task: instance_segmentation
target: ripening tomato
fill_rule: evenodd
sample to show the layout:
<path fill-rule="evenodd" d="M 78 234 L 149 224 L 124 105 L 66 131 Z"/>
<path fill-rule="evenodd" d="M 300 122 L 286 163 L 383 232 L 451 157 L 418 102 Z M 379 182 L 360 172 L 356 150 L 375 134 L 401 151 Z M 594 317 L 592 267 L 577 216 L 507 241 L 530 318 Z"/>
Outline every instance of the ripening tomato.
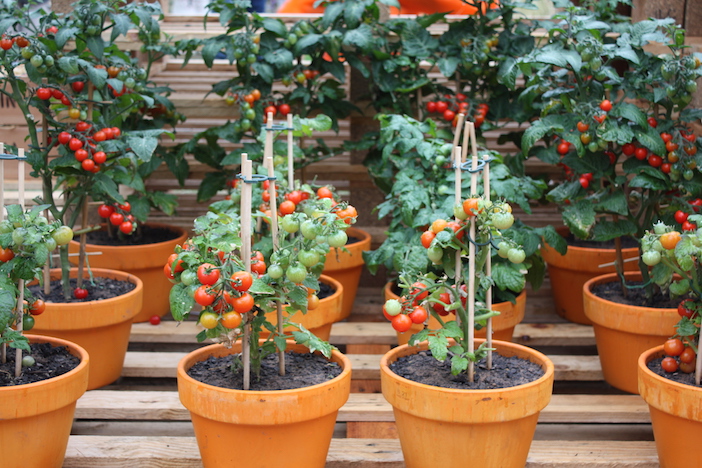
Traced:
<path fill-rule="evenodd" d="M 242 323 L 242 318 L 241 314 L 235 311 L 231 311 L 224 313 L 221 317 L 221 323 L 225 328 L 232 329 L 236 329 Z"/>
<path fill-rule="evenodd" d="M 463 201 L 463 209 L 466 214 L 470 216 L 475 216 L 475 214 L 479 212 L 479 198 L 469 198 Z"/>
<path fill-rule="evenodd" d="M 287 215 L 295 212 L 296 207 L 295 203 L 289 200 L 284 200 L 279 206 L 279 212 L 283 215 Z"/>
<path fill-rule="evenodd" d="M 606 100 L 601 101 L 601 102 L 599 106 L 602 111 L 607 112 L 611 111 L 612 107 L 612 104 L 610 100 L 604 99 Z"/>
<path fill-rule="evenodd" d="M 659 239 L 662 245 L 665 249 L 670 250 L 675 249 L 676 246 L 681 239 L 681 234 L 676 231 L 673 231 L 662 234 Z"/>
<path fill-rule="evenodd" d="M 317 197 L 320 198 L 328 198 L 333 199 L 333 193 L 328 187 L 324 186 L 325 187 L 320 187 L 317 191 Z"/>
<path fill-rule="evenodd" d="M 41 299 L 36 299 L 29 307 L 29 313 L 32 315 L 39 315 L 45 311 L 46 307 L 46 302 Z"/>
<path fill-rule="evenodd" d="M 680 302 L 677 309 L 680 316 L 685 317 L 689 319 L 692 318 L 695 313 L 694 305 L 694 301 L 691 299 L 685 299 Z"/>
<path fill-rule="evenodd" d="M 692 348 L 690 347 L 686 347 L 683 351 L 679 356 L 680 362 L 683 363 L 690 364 L 695 362 L 696 360 L 696 354 Z"/>
<path fill-rule="evenodd" d="M 428 249 L 431 245 L 432 242 L 436 236 L 436 235 L 433 231 L 429 230 L 423 232 L 420 239 L 421 241 L 422 246 Z"/>
<path fill-rule="evenodd" d="M 420 302 L 426 298 L 429 292 L 426 288 L 426 286 L 424 283 L 417 281 L 412 284 L 412 288 L 410 289 L 409 294 L 414 297 L 415 304 Z"/>
<path fill-rule="evenodd" d="M 218 315 L 215 313 L 210 311 L 206 311 L 200 314 L 199 321 L 200 325 L 207 329 L 212 329 L 216 327 L 218 323 Z"/>

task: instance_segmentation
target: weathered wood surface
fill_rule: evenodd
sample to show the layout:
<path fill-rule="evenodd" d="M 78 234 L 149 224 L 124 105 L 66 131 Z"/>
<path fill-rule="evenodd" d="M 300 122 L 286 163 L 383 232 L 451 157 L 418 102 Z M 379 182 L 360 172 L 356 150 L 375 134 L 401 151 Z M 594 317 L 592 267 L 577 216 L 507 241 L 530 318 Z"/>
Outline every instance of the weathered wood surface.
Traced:
<path fill-rule="evenodd" d="M 202 466 L 194 437 L 149 437 L 71 436 L 63 468 L 100 468 L 105 467 L 134 468 L 198 468 Z M 549 441 L 533 441 L 527 462 L 526 468 L 546 467 L 553 468 L 658 468 L 658 463 L 654 443 L 647 441 L 560 441 L 556 443 Z M 394 439 L 332 439 L 326 468 L 404 468 L 399 441 Z"/>

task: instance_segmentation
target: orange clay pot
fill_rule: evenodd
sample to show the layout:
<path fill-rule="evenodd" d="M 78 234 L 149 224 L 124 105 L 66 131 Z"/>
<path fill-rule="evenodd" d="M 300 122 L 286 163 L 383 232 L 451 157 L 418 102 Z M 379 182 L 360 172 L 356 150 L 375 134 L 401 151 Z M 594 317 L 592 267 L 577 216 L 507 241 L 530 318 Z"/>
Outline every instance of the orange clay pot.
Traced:
<path fill-rule="evenodd" d="M 144 295 L 142 311 L 132 319 L 136 323 L 149 321 L 150 317 L 157 315 L 161 317 L 170 312 L 169 295 L 172 285 L 163 273 L 164 266 L 168 258 L 174 251 L 175 246 L 184 242 L 188 234 L 180 227 L 156 223 L 148 223 L 148 227 L 168 229 L 177 234 L 176 238 L 166 241 L 151 244 L 139 245 L 110 246 L 91 244 L 86 245 L 86 252 L 102 252 L 102 254 L 89 256 L 88 261 L 91 267 L 111 269 L 127 272 L 139 277 L 144 284 L 144 289 L 149 292 Z M 78 252 L 79 244 L 73 240 L 69 246 L 70 252 Z M 71 257 L 72 261 L 76 261 L 77 257 Z"/>
<path fill-rule="evenodd" d="M 185 356 L 180 362 L 177 369 L 178 389 L 181 402 L 190 412 L 204 468 L 234 467 L 249 468 L 291 467 L 324 468 L 339 408 L 345 404 L 350 392 L 351 373 L 350 360 L 335 350 L 330 361 L 339 363 L 343 370 L 339 376 L 324 383 L 293 390 L 267 391 L 248 391 L 227 389 L 204 384 L 189 377 L 186 372 L 194 364 L 211 356 L 219 357 L 240 352 L 242 346 L 238 341 L 230 350 L 218 344 L 198 349 Z M 288 342 L 287 351 L 308 352 L 306 347 Z"/>
<path fill-rule="evenodd" d="M 362 252 L 370 249 L 371 243 L 371 237 L 369 233 L 358 228 L 352 227 L 347 229 L 347 235 L 360 239 L 359 241 L 345 246 L 345 250 L 340 248 L 332 248 L 327 256 L 324 268 L 323 273 L 342 283 L 344 290 L 340 320 L 345 319 L 351 314 L 364 264 Z"/>
<path fill-rule="evenodd" d="M 638 360 L 638 383 L 639 393 L 649 406 L 653 431 L 661 468 L 696 467 L 702 466 L 702 452 L 694 447 L 694 442 L 702 439 L 702 407 L 700 403 L 702 396 L 702 389 L 672 381 L 656 374 L 647 368 L 647 363 L 656 358 L 664 356 L 663 345 L 659 345 L 642 353 Z"/>
<path fill-rule="evenodd" d="M 129 341 L 133 317 L 140 312 L 143 293 L 143 284 L 139 278 L 125 272 L 95 268 L 91 270 L 95 277 L 104 277 L 134 283 L 136 288 L 124 295 L 104 300 L 68 303 L 47 303 L 45 312 L 35 317 L 35 326 L 31 330 L 34 334 L 53 336 L 77 343 L 89 353 L 91 361 L 88 389 L 92 390 L 112 383 L 120 377 Z M 52 281 L 60 277 L 60 270 L 51 270 Z M 73 279 L 77 276 L 77 270 L 73 269 L 70 274 Z M 84 276 L 88 278 L 87 269 Z"/>
<path fill-rule="evenodd" d="M 680 318 L 676 309 L 665 309 L 626 305 L 613 302 L 595 296 L 590 290 L 596 285 L 618 281 L 617 273 L 596 277 L 586 282 L 583 288 L 585 314 L 593 323 L 596 342 L 604 377 L 609 384 L 619 389 L 632 393 L 638 393 L 637 376 L 637 362 L 641 353 L 664 342 L 667 338 L 675 334 L 675 326 Z M 641 280 L 640 272 L 627 272 L 624 277 L 629 281 Z"/>
<path fill-rule="evenodd" d="M 580 292 L 585 282 L 594 277 L 616 271 L 614 265 L 600 268 L 599 265 L 615 262 L 616 256 L 615 249 L 588 248 L 573 246 L 569 246 L 565 255 L 561 255 L 548 245 L 544 244 L 541 250 L 542 257 L 547 264 L 553 298 L 558 315 L 572 322 L 582 324 L 591 325 L 592 321 L 584 314 L 582 298 Z M 629 248 L 621 250 L 624 259 L 635 257 L 639 255 L 638 248 Z M 624 271 L 638 271 L 638 264 L 635 260 L 624 264 Z M 563 237 L 567 236 L 569 232 L 566 228 L 562 227 L 557 230 Z"/>
<path fill-rule="evenodd" d="M 443 388 L 417 383 L 398 376 L 389 369 L 389 365 L 399 358 L 427 349 L 427 343 L 414 347 L 402 345 L 386 353 L 380 361 L 382 392 L 386 400 L 392 404 L 406 468 L 444 467 L 448 468 L 470 466 L 481 467 L 524 468 L 540 411 L 550 402 L 554 377 L 554 366 L 546 356 L 530 348 L 511 343 L 496 341 L 492 343 L 499 354 L 506 356 L 518 356 L 541 365 L 546 373 L 534 382 L 509 388 L 485 390 L 463 390 Z M 484 340 L 476 340 L 476 346 Z"/>
<path fill-rule="evenodd" d="M 336 291 L 332 295 L 320 300 L 317 308 L 313 310 L 309 310 L 304 314 L 298 310 L 291 315 L 287 315 L 292 323 L 299 323 L 312 332 L 316 336 L 325 341 L 329 340 L 332 325 L 340 319 L 344 288 L 340 282 L 326 275 L 321 275 L 319 281 L 330 286 Z M 266 314 L 267 319 L 273 324 L 277 324 L 277 316 L 275 312 Z M 287 327 L 289 331 L 294 331 L 298 328 L 292 327 Z M 285 305 L 283 309 L 285 312 Z"/>
<path fill-rule="evenodd" d="M 75 411 L 76 402 L 85 393 L 88 381 L 89 355 L 82 347 L 70 342 L 50 337 L 26 335 L 32 343 L 50 342 L 54 346 L 64 346 L 81 361 L 77 367 L 63 375 L 32 384 L 4 387 L 0 387 L 0 454 L 2 468 L 62 468 Z"/>
<path fill-rule="evenodd" d="M 508 301 L 493 304 L 493 310 L 500 312 L 500 315 L 493 317 L 493 339 L 498 340 L 511 342 L 513 337 L 515 326 L 523 320 L 525 314 L 526 302 L 526 291 L 524 290 L 518 295 L 514 304 Z M 423 324 L 413 324 L 409 331 L 402 333 L 396 332 L 399 345 L 407 344 L 411 336 L 423 329 Z M 385 300 L 399 298 L 392 290 L 393 282 L 390 282 L 385 285 L 384 292 Z M 431 315 L 429 315 L 428 324 L 428 328 L 433 329 L 441 328 L 439 322 Z M 475 332 L 475 336 L 481 338 L 485 338 L 486 334 L 486 327 Z M 455 320 L 455 314 L 450 314 L 442 318 L 444 321 Z"/>

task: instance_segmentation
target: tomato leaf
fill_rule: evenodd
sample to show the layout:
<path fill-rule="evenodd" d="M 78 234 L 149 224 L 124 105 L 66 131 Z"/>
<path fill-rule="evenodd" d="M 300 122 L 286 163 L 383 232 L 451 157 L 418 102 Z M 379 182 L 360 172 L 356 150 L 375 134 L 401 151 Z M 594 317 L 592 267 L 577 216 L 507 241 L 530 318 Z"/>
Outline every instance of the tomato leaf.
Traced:
<path fill-rule="evenodd" d="M 169 294 L 170 307 L 173 318 L 177 321 L 183 321 L 189 313 L 195 306 L 195 302 L 188 290 L 190 288 L 182 283 L 173 285 Z"/>

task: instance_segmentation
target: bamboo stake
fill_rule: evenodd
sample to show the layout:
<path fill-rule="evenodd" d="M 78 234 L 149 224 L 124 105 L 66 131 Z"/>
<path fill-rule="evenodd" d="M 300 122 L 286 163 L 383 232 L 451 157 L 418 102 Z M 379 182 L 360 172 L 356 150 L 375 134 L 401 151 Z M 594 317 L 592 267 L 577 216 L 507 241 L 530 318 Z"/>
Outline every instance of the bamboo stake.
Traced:
<path fill-rule="evenodd" d="M 20 159 L 18 162 L 18 192 L 19 202 L 24 212 L 25 207 L 25 186 L 24 149 L 19 147 L 18 152 L 18 156 Z M 16 330 L 21 334 L 23 330 L 23 322 L 24 284 L 24 280 L 20 279 L 18 282 L 19 296 L 17 304 L 17 317 Z M 22 350 L 18 348 L 16 349 L 15 366 L 15 377 L 17 378 L 21 375 L 22 365 Z"/>
<path fill-rule="evenodd" d="M 24 280 L 20 279 L 18 283 L 19 292 L 19 296 L 17 304 L 17 317 L 16 330 L 21 334 L 23 330 L 23 313 L 24 291 Z M 19 348 L 16 349 L 15 366 L 15 379 L 21 375 L 22 365 L 22 350 Z"/>
<path fill-rule="evenodd" d="M 240 204 L 241 220 L 241 235 L 242 243 L 241 252 L 246 271 L 251 273 L 251 217 L 252 190 L 251 185 L 247 182 L 251 179 L 252 173 L 252 167 L 246 153 L 242 153 L 241 160 L 241 174 L 243 179 L 242 192 Z M 243 384 L 244 390 L 250 389 L 250 348 L 251 332 L 250 328 L 251 312 L 245 313 L 245 320 L 243 329 L 242 348 L 243 372 Z"/>
<path fill-rule="evenodd" d="M 483 169 L 483 187 L 485 200 L 490 201 L 490 185 L 488 156 L 484 156 L 485 165 Z M 493 331 L 493 322 L 492 317 L 489 316 L 486 327 L 486 341 L 488 348 L 492 348 L 492 343 L 493 339 L 492 335 Z M 492 310 L 493 301 L 492 300 L 492 285 L 490 285 L 486 292 L 486 308 Z M 488 277 L 491 277 L 492 273 L 492 261 L 491 253 L 488 253 L 486 260 L 485 272 Z M 487 368 L 492 370 L 492 352 L 489 352 L 487 356 Z M 473 133 L 472 137 L 474 142 L 475 135 Z M 492 248 L 489 244 L 488 249 Z"/>
<path fill-rule="evenodd" d="M 288 186 L 290 190 L 294 190 L 294 168 L 293 147 L 294 141 L 293 122 L 293 118 L 292 114 L 287 114 L 287 166 Z"/>
<path fill-rule="evenodd" d="M 278 228 L 277 201 L 275 195 L 276 187 L 274 173 L 273 158 L 269 155 L 266 159 L 268 170 L 269 184 L 270 204 L 271 218 L 270 223 L 273 242 L 273 248 L 275 252 L 279 249 Z M 280 301 L 276 301 L 277 329 L 282 336 L 284 332 L 283 315 L 283 308 Z M 279 361 L 279 375 L 285 375 L 285 353 L 282 349 L 278 351 Z"/>
<path fill-rule="evenodd" d="M 45 264 L 43 268 L 43 285 L 44 294 L 47 295 L 50 293 L 50 271 L 52 260 L 51 253 L 49 253 Z M 42 113 L 42 133 L 43 147 L 48 149 L 48 128 L 49 130 L 48 121 L 46 115 Z M 44 211 L 46 218 L 49 219 L 50 213 L 48 209 Z M 42 81 L 46 82 L 46 78 Z"/>
<path fill-rule="evenodd" d="M 475 263 L 476 248 L 474 242 L 469 242 L 469 267 L 468 290 L 468 325 L 466 328 L 468 339 L 468 353 L 474 352 L 475 346 L 475 336 L 474 332 L 475 320 L 475 287 L 476 261 Z M 477 149 L 474 138 L 475 132 L 475 128 L 473 122 L 466 122 L 466 132 L 471 138 L 472 149 L 471 178 L 471 194 L 477 194 L 477 172 L 478 162 Z M 475 240 L 476 228 L 475 217 L 471 217 L 469 235 L 471 240 Z M 471 359 L 469 362 L 468 377 L 470 382 L 474 382 L 474 363 Z"/>
<path fill-rule="evenodd" d="M 85 265 L 87 237 L 87 232 L 80 233 L 78 268 L 76 284 L 76 288 L 81 288 L 83 283 L 83 276 Z M 81 226 L 84 231 L 88 226 L 88 201 L 86 197 L 83 202 L 81 209 L 82 209 L 81 218 Z"/>

